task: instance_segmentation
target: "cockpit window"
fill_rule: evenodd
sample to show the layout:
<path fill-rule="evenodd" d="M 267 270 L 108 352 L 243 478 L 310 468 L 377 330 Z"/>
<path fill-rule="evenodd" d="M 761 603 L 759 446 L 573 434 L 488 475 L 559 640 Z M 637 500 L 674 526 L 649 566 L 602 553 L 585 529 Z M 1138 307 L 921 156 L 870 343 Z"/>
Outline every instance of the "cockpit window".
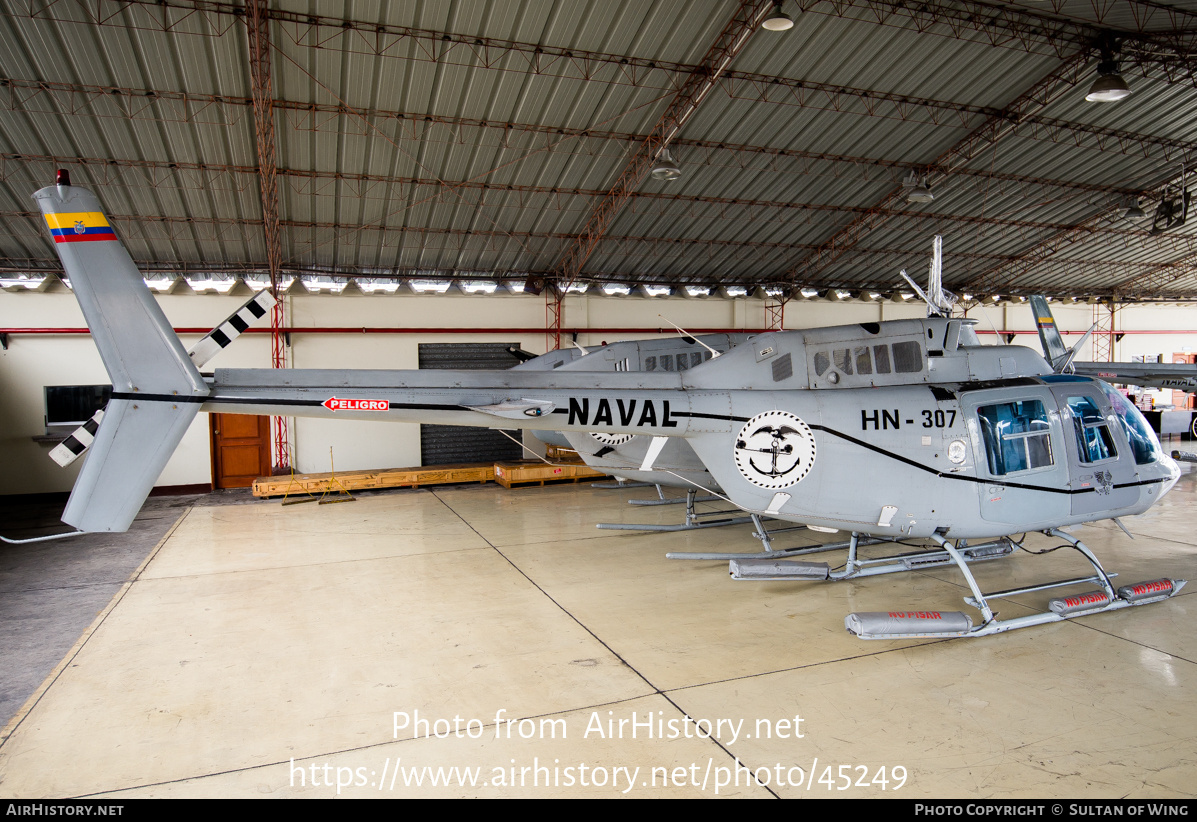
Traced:
<path fill-rule="evenodd" d="M 1117 452 L 1107 421 L 1102 415 L 1096 403 L 1092 398 L 1084 396 L 1067 397 L 1067 404 L 1072 423 L 1081 463 L 1094 463 L 1115 457 Z"/>
<path fill-rule="evenodd" d="M 1103 382 L 1101 386 L 1105 393 L 1125 431 L 1137 464 L 1141 465 L 1156 462 L 1161 458 L 1162 453 L 1158 440 L 1144 417 L 1129 401 L 1126 397 Z"/>
<path fill-rule="evenodd" d="M 1054 464 L 1051 445 L 1049 420 L 1040 401 L 1035 399 L 979 407 L 978 411 L 990 474 L 998 476 L 1045 467 Z"/>

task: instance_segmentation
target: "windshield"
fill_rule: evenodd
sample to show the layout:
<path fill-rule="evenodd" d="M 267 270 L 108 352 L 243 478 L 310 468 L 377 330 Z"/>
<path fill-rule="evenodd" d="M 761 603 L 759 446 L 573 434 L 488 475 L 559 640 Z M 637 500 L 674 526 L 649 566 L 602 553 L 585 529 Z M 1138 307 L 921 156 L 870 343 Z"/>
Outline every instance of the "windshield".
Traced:
<path fill-rule="evenodd" d="M 1141 465 L 1156 462 L 1162 457 L 1162 451 L 1154 432 L 1141 412 L 1131 404 L 1127 398 L 1107 384 L 1099 382 L 1125 431 L 1135 457 L 1136 463 Z"/>

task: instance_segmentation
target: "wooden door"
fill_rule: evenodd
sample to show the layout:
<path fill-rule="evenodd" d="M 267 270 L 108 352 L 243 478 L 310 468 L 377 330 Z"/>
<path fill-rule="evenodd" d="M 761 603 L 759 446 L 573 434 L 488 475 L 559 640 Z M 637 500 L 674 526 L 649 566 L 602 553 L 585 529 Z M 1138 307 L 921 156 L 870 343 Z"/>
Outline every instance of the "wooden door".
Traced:
<path fill-rule="evenodd" d="M 270 424 L 267 416 L 210 413 L 213 488 L 219 489 L 249 487 L 257 477 L 270 475 Z"/>

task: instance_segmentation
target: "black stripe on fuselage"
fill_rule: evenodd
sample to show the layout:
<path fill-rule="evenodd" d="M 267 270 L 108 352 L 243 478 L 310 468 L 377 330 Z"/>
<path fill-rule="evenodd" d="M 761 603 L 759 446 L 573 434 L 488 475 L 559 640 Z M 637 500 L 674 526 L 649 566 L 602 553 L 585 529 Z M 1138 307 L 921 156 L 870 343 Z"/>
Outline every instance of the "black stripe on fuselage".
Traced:
<path fill-rule="evenodd" d="M 682 418 L 714 419 L 719 420 L 746 422 L 752 418 L 727 415 L 710 414 L 697 412 L 671 411 L 671 416 Z"/>

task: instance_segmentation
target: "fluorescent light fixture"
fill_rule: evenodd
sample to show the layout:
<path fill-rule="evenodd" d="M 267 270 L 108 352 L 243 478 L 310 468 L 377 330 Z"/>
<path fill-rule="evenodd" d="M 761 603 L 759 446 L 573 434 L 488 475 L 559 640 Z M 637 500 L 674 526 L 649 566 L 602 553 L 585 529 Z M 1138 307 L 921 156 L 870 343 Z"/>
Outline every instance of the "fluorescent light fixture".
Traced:
<path fill-rule="evenodd" d="M 849 300 L 852 296 L 852 292 L 847 290 L 838 289 L 834 292 L 838 300 Z"/>
<path fill-rule="evenodd" d="M 421 294 L 428 293 L 445 294 L 451 286 L 451 281 L 431 280 L 419 279 L 421 280 L 410 280 L 408 284 L 414 292 Z"/>
<path fill-rule="evenodd" d="M 159 292 L 164 292 L 170 289 L 174 283 L 176 279 L 175 277 L 159 277 L 155 278 L 144 278 L 145 283 L 151 290 Z"/>
<path fill-rule="evenodd" d="M 234 286 L 237 281 L 233 278 L 203 277 L 197 276 L 184 278 L 188 285 L 196 292 L 205 292 L 228 293 Z"/>
<path fill-rule="evenodd" d="M 747 286 L 739 285 L 727 285 L 723 289 L 727 297 L 734 298 L 747 297 L 750 290 Z"/>
<path fill-rule="evenodd" d="M 301 282 L 309 292 L 338 294 L 342 292 L 348 284 L 347 280 L 342 281 L 333 279 L 326 276 L 308 276 L 300 276 Z"/>
<path fill-rule="evenodd" d="M 784 295 L 785 289 L 780 286 L 765 286 L 763 290 L 766 296 L 772 298 L 777 298 Z"/>
<path fill-rule="evenodd" d="M 874 291 L 870 291 L 867 296 L 869 300 L 876 301 L 880 301 L 882 298 L 882 293 Z"/>
<path fill-rule="evenodd" d="M 250 276 L 243 276 L 242 280 L 249 288 L 255 292 L 259 292 L 268 289 L 270 284 L 268 278 L 257 278 Z"/>
<path fill-rule="evenodd" d="M 900 292 L 898 296 L 899 296 L 902 301 L 908 301 L 914 298 L 913 292 Z"/>
<path fill-rule="evenodd" d="M 694 298 L 709 297 L 712 290 L 711 286 L 691 285 L 685 285 L 685 291 L 688 296 Z"/>
<path fill-rule="evenodd" d="M 632 290 L 631 286 L 620 284 L 609 283 L 602 286 L 603 293 L 608 296 L 628 296 Z"/>
<path fill-rule="evenodd" d="M 505 283 L 507 289 L 514 294 L 525 294 L 525 279 L 521 279 L 519 280 L 512 280 Z"/>
<path fill-rule="evenodd" d="M 45 277 L 34 279 L 24 275 L 19 275 L 14 277 L 0 278 L 0 288 L 11 289 L 22 288 L 28 290 L 35 290 L 45 279 Z"/>
<path fill-rule="evenodd" d="M 666 297 L 672 295 L 672 289 L 669 285 L 649 284 L 641 286 L 648 297 Z"/>
<path fill-rule="evenodd" d="M 494 294 L 498 287 L 498 283 L 491 281 L 468 281 L 459 283 L 459 287 L 467 294 Z"/>
<path fill-rule="evenodd" d="M 400 286 L 400 281 L 389 279 L 355 279 L 356 286 L 366 294 L 373 294 L 381 292 L 388 294 L 392 294 L 396 293 Z"/>
<path fill-rule="evenodd" d="M 806 299 L 815 299 L 818 295 L 818 290 L 812 287 L 803 287 L 800 291 L 801 296 Z"/>
<path fill-rule="evenodd" d="M 565 294 L 572 293 L 584 294 L 588 290 L 590 283 L 571 283 L 565 290 Z"/>

